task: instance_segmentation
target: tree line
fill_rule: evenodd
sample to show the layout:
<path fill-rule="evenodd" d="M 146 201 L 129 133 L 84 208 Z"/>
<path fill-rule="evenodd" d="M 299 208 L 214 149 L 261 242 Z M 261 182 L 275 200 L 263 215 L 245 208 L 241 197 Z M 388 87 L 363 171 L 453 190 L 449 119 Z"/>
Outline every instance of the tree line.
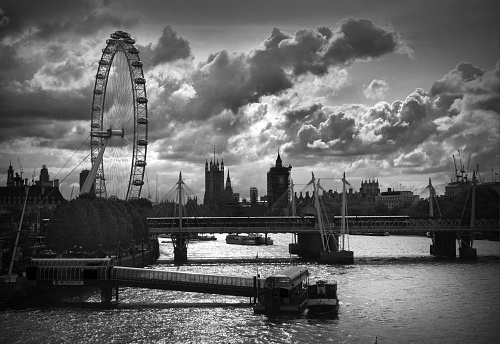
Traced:
<path fill-rule="evenodd" d="M 150 201 L 146 199 L 141 199 L 129 201 L 104 199 L 83 195 L 78 198 L 58 205 L 52 215 L 48 225 L 46 243 L 49 248 L 58 252 L 79 250 L 89 252 L 100 250 L 111 251 L 119 246 L 128 247 L 134 242 L 138 243 L 146 241 L 149 237 L 146 215 L 152 206 Z"/>

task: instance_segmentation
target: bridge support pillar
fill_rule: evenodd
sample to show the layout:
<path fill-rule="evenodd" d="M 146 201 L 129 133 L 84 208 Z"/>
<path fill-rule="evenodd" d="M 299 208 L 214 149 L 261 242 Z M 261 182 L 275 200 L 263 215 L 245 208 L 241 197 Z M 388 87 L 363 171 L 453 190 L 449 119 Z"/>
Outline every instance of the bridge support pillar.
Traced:
<path fill-rule="evenodd" d="M 339 247 L 338 246 L 339 235 L 335 235 L 335 240 L 331 235 L 329 238 L 329 242 L 328 244 L 332 252 L 325 252 L 323 249 L 323 244 L 321 239 L 321 235 L 318 231 L 317 233 L 300 233 L 296 234 L 296 239 L 294 243 L 289 244 L 289 254 L 296 254 L 304 258 L 319 260 L 323 260 L 322 257 L 329 257 L 328 262 L 334 262 L 336 254 L 342 251 L 338 251 Z M 344 255 L 340 256 L 338 257 L 344 259 Z"/>
<path fill-rule="evenodd" d="M 112 292 L 113 288 L 111 284 L 107 283 L 103 283 L 101 286 L 101 303 L 104 304 L 111 304 L 112 302 Z"/>
<path fill-rule="evenodd" d="M 177 264 L 182 264 L 187 262 L 187 248 L 189 240 L 189 235 L 187 234 L 173 234 L 171 237 L 174 248 L 174 263 Z"/>
<path fill-rule="evenodd" d="M 459 259 L 476 260 L 477 258 L 477 250 L 471 246 L 473 246 L 473 233 L 469 232 L 467 233 L 460 233 L 458 234 L 459 242 Z"/>
<path fill-rule="evenodd" d="M 455 232 L 434 232 L 432 239 L 433 243 L 430 247 L 430 254 L 436 256 L 443 256 L 451 258 L 456 258 L 456 236 Z"/>

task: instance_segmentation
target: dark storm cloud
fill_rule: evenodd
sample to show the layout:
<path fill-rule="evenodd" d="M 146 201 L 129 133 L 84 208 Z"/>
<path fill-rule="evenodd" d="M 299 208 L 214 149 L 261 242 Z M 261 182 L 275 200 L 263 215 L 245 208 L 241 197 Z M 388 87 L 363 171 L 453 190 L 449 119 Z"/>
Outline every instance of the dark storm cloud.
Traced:
<path fill-rule="evenodd" d="M 186 39 L 179 37 L 175 31 L 170 26 L 166 26 L 163 30 L 162 35 L 154 46 L 151 43 L 146 46 L 136 45 L 141 52 L 141 57 L 146 66 L 153 67 L 159 64 L 170 62 L 180 59 L 185 59 L 191 56 L 191 51 L 189 43 Z"/>
<path fill-rule="evenodd" d="M 130 27 L 138 23 L 140 19 L 132 13 L 123 13 L 120 9 L 119 3 L 112 7 L 105 6 L 102 1 L 95 0 L 91 1 L 82 0 L 69 2 L 63 0 L 41 1 L 17 0 L 3 4 L 4 16 L 10 18 L 0 31 L 0 39 L 8 36 L 14 39 L 22 38 L 26 43 L 32 40 L 41 41 L 48 41 L 58 38 L 74 39 L 76 33 L 77 39 L 91 36 L 104 28 L 111 28 Z"/>
<path fill-rule="evenodd" d="M 0 142 L 3 142 L 22 137 L 43 137 L 47 139 L 57 140 L 61 137 L 58 132 L 50 129 L 44 130 L 39 130 L 42 126 L 36 124 L 46 124 L 42 128 L 49 128 L 52 123 L 61 123 L 77 120 L 90 120 L 90 113 L 92 101 L 91 95 L 92 91 L 90 86 L 78 92 L 57 91 L 36 89 L 31 92 L 18 92 L 14 90 L 3 90 L 0 94 L 0 107 L 2 110 L 2 124 L 1 129 Z"/>
<path fill-rule="evenodd" d="M 348 65 L 358 60 L 377 58 L 389 53 L 401 53 L 401 47 L 406 47 L 394 30 L 377 26 L 368 20 L 351 18 L 340 22 L 336 28 L 321 27 L 314 29 L 300 29 L 292 35 L 275 28 L 261 47 L 255 49 L 247 55 L 241 54 L 230 54 L 224 51 L 211 55 L 191 78 L 196 95 L 183 111 L 178 112 L 176 118 L 180 120 L 204 120 L 227 109 L 237 113 L 241 107 L 249 103 L 258 101 L 264 95 L 276 95 L 292 87 L 297 82 L 296 77 L 306 74 L 323 75 L 327 73 L 329 67 Z"/>
<path fill-rule="evenodd" d="M 444 94 L 447 95 L 459 93 L 463 92 L 464 83 L 474 80 L 484 75 L 485 71 L 479 68 L 474 67 L 472 64 L 465 62 L 461 62 L 452 70 L 441 79 L 433 84 L 429 92 L 431 96 L 442 95 Z"/>
<path fill-rule="evenodd" d="M 265 41 L 263 49 L 256 49 L 249 58 L 250 63 L 260 70 L 270 70 L 272 74 L 284 69 L 291 68 L 294 76 L 310 73 L 320 75 L 326 74 L 330 66 L 347 65 L 356 61 L 377 58 L 389 53 L 407 53 L 411 51 L 401 40 L 399 34 L 394 30 L 377 26 L 369 20 L 350 18 L 340 22 L 336 28 L 320 27 L 313 29 L 300 29 L 293 36 L 282 32 L 278 29 L 273 29 L 270 37 Z"/>

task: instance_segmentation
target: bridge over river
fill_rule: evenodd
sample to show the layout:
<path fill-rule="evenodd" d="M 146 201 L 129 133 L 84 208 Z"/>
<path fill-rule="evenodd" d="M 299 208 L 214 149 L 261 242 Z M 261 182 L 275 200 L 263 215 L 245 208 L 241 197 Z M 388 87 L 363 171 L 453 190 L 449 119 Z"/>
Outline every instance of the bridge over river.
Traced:
<path fill-rule="evenodd" d="M 281 217 L 182 217 L 168 217 L 148 218 L 148 222 L 150 233 L 157 234 L 175 234 L 190 233 L 197 234 L 220 233 L 309 233 L 318 232 L 315 216 L 283 216 Z M 463 224 L 460 218 L 415 217 L 403 216 L 347 216 L 346 221 L 348 233 L 355 234 L 387 232 L 395 234 L 413 234 L 424 235 L 428 232 L 450 232 L 471 231 L 470 224 Z M 491 232 L 498 231 L 500 223 L 500 218 L 477 218 L 472 229 L 476 232 Z M 336 215 L 330 223 L 330 229 L 335 233 L 340 233 L 342 217 Z"/>
<path fill-rule="evenodd" d="M 187 249 L 189 238 L 196 234 L 229 233 L 262 233 L 266 235 L 274 233 L 294 233 L 294 239 L 290 246 L 290 253 L 313 259 L 320 258 L 320 253 L 324 245 L 322 236 L 325 231 L 330 233 L 332 240 L 330 245 L 338 250 L 339 237 L 346 234 L 369 234 L 426 235 L 431 237 L 432 241 L 430 248 L 430 254 L 451 257 L 456 256 L 456 245 L 458 241 L 461 258 L 474 258 L 476 254 L 473 248 L 474 235 L 497 235 L 500 222 L 498 218 L 476 218 L 473 223 L 464 223 L 463 219 L 452 217 L 367 216 L 345 216 L 345 230 L 342 226 L 342 217 L 337 216 L 333 218 L 327 227 L 321 230 L 316 222 L 316 216 L 285 216 L 279 217 L 168 217 L 148 218 L 150 233 L 159 235 L 164 234 L 169 234 L 174 245 L 174 260 L 178 262 L 187 261 Z"/>

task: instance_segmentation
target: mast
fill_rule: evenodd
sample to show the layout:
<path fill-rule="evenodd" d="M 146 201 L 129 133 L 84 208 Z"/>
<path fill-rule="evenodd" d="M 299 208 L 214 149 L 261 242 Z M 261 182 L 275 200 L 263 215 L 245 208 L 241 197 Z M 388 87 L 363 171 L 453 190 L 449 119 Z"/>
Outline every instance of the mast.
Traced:
<path fill-rule="evenodd" d="M 26 208 L 27 201 L 29 192 L 29 186 L 26 186 L 25 191 L 26 189 L 26 195 L 24 203 L 23 210 L 18 229 L 16 236 L 16 238 L 14 247 L 10 264 L 9 268 L 8 275 L 12 275 L 13 266 L 16 259 L 20 234 L 21 232 L 21 228 Z"/>
<path fill-rule="evenodd" d="M 178 195 L 179 213 L 179 229 L 182 230 L 182 218 L 183 217 L 182 210 L 182 185 L 183 181 L 182 180 L 182 175 L 180 171 L 179 175 L 178 188 Z"/>
<path fill-rule="evenodd" d="M 345 240 L 345 221 L 346 199 L 346 195 L 345 176 L 345 171 L 343 174 L 342 182 L 343 180 L 342 199 L 342 205 L 341 214 L 342 218 L 341 223 L 342 246 L 342 250 L 344 250 Z"/>
<path fill-rule="evenodd" d="M 429 201 L 429 215 L 430 217 L 434 217 L 433 206 L 434 197 L 433 188 L 431 181 L 431 178 L 429 178 L 429 194 L 430 192 Z"/>
<path fill-rule="evenodd" d="M 471 206 L 471 211 L 470 228 L 471 230 L 474 229 L 475 223 L 475 202 L 476 174 L 474 170 L 472 178 L 472 187 Z"/>
<path fill-rule="evenodd" d="M 348 236 L 348 231 L 346 225 L 346 217 L 347 201 L 346 184 L 350 186 L 350 184 L 346 181 L 345 177 L 345 173 L 344 171 L 342 180 L 343 184 L 342 199 L 342 212 L 341 210 L 342 218 L 341 225 L 342 245 L 342 249 L 344 252 L 345 248 L 345 237 L 346 233 Z"/>
<path fill-rule="evenodd" d="M 324 224 L 323 224 L 321 212 L 319 200 L 316 183 L 315 180 L 314 173 L 312 173 L 312 181 L 314 196 L 314 201 L 316 212 L 317 220 L 322 242 L 323 250 L 325 251 L 329 251 L 328 242 L 328 240 L 325 240 L 325 235 Z"/>

